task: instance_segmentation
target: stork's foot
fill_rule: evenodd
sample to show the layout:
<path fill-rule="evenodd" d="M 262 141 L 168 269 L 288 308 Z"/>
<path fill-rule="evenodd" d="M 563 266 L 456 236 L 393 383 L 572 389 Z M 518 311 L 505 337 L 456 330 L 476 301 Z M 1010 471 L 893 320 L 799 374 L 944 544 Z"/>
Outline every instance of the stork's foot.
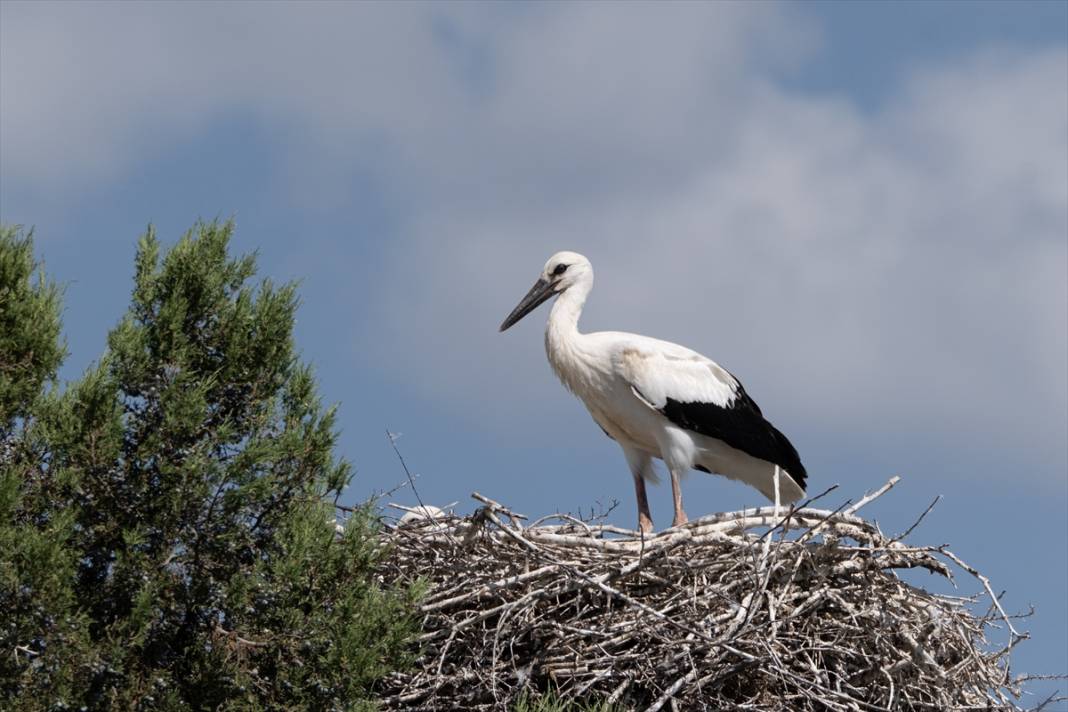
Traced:
<path fill-rule="evenodd" d="M 672 526 L 677 527 L 688 522 L 688 518 L 684 511 L 680 510 L 676 511 L 673 521 Z"/>
<path fill-rule="evenodd" d="M 650 517 L 644 513 L 639 513 L 639 529 L 644 534 L 651 534 L 655 528 Z"/>

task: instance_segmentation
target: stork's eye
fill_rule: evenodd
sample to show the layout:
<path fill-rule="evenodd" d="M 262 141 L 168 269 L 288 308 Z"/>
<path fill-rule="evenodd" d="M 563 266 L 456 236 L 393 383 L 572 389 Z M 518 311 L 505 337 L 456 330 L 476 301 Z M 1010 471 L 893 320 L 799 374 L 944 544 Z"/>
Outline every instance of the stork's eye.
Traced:
<path fill-rule="evenodd" d="M 555 267 L 552 273 L 555 277 L 563 274 L 567 270 L 568 266 L 567 264 L 560 264 Z"/>

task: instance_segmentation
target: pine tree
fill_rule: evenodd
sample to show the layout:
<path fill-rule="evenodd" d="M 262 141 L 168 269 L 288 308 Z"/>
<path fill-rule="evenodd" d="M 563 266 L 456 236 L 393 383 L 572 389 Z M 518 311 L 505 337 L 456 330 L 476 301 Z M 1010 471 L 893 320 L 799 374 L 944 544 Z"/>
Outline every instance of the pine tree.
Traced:
<path fill-rule="evenodd" d="M 291 333 L 298 299 L 293 285 L 252 284 L 254 257 L 229 258 L 232 223 L 199 223 L 164 255 L 151 227 L 138 243 L 131 309 L 109 336 L 107 352 L 81 379 L 64 390 L 38 395 L 58 364 L 58 293 L 43 281 L 28 285 L 33 259 L 28 240 L 5 234 L 0 261 L 3 324 L 16 323 L 15 337 L 3 341 L 0 401 L 9 445 L 0 467 L 0 616 L 0 700 L 17 701 L 27 709 L 358 709 L 369 705 L 372 683 L 406 660 L 415 592 L 376 585 L 373 569 L 381 551 L 372 510 L 359 509 L 336 534 L 334 504 L 353 474 L 349 463 L 335 457 L 335 409 L 322 407 L 311 370 L 296 357 Z M 33 353 L 28 367 L 8 368 L 18 354 Z"/>

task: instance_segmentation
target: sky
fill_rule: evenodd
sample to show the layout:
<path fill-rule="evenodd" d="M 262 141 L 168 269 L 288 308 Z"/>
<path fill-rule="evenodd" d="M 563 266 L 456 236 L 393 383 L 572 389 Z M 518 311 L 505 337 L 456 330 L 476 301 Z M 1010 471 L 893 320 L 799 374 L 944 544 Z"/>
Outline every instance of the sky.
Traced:
<path fill-rule="evenodd" d="M 898 474 L 902 482 L 867 511 L 885 530 L 904 531 L 938 493 L 945 498 L 910 538 L 916 544 L 945 544 L 990 576 L 1010 610 L 1038 609 L 1014 658 L 1016 672 L 1068 674 L 1068 2 L 550 3 L 59 3 L 0 1 L 0 220 L 34 227 L 38 256 L 65 289 L 66 379 L 75 378 L 104 351 L 106 335 L 128 306 L 136 240 L 149 222 L 171 243 L 200 218 L 235 218 L 235 252 L 258 251 L 261 276 L 301 282 L 297 346 L 318 373 L 324 400 L 339 403 L 340 451 L 358 470 L 347 496 L 352 503 L 401 484 L 406 478 L 385 434 L 393 431 L 424 502 L 470 511 L 475 490 L 532 516 L 618 504 L 612 519 L 629 526 L 637 519 L 630 476 L 620 452 L 552 376 L 542 346 L 545 306 L 503 335 L 496 328 L 558 249 L 589 256 L 598 277 L 581 328 L 631 331 L 684 343 L 728 367 L 801 453 L 814 493 L 839 483 L 829 505 L 860 496 Z M 689 516 L 762 504 L 755 490 L 695 472 L 683 484 Z M 654 522 L 670 523 L 670 489 L 650 489 Z M 1033 702 L 1067 682 L 1032 684 Z M 402 488 L 390 500 L 412 505 L 415 496 Z M 960 578 L 964 593 L 979 591 L 977 581 Z"/>

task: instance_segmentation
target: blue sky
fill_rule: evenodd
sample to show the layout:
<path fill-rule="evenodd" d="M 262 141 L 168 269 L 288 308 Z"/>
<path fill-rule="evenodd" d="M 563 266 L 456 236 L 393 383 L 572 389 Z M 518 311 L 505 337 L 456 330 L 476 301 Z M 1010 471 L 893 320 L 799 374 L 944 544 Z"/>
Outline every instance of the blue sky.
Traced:
<path fill-rule="evenodd" d="M 583 327 L 628 330 L 683 342 L 730 368 L 802 453 L 814 491 L 839 482 L 843 496 L 857 496 L 899 473 L 904 481 L 869 512 L 886 530 L 904 530 L 937 493 L 946 499 L 913 535 L 915 543 L 948 543 L 1007 591 L 1009 608 L 1037 607 L 1032 640 L 1018 650 L 1018 671 L 1068 673 L 1068 42 L 1068 2 L 597 4 L 29 3 L 0 3 L 0 219 L 35 226 L 39 255 L 66 290 L 65 324 L 71 352 L 62 376 L 73 379 L 98 355 L 128 301 L 134 242 L 149 221 L 173 241 L 199 217 L 236 217 L 236 250 L 259 250 L 262 275 L 302 281 L 297 343 L 317 369 L 326 400 L 341 402 L 342 451 L 359 469 L 350 494 L 355 501 L 404 479 L 384 432 L 394 430 L 425 501 L 468 508 L 473 489 L 534 515 L 619 500 L 618 521 L 635 520 L 631 483 L 621 454 L 551 375 L 541 347 L 542 310 L 502 336 L 495 330 L 552 252 L 568 248 L 588 254 L 598 274 Z M 755 491 L 695 472 L 683 486 L 690 516 L 759 503 Z M 650 490 L 655 521 L 670 522 L 669 489 Z"/>

